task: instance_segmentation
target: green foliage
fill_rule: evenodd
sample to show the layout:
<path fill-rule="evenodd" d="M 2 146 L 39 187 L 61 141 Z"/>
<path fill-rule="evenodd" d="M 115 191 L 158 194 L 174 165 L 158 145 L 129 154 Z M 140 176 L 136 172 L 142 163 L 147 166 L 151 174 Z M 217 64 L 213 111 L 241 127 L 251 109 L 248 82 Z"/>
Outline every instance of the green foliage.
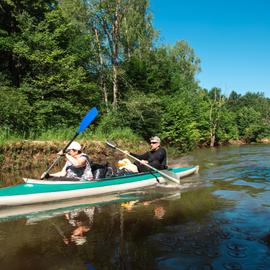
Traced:
<path fill-rule="evenodd" d="M 142 138 L 131 129 L 127 127 L 122 128 L 118 127 L 119 128 L 116 128 L 109 133 L 105 133 L 100 131 L 100 129 L 97 129 L 94 134 L 91 138 L 102 141 L 111 140 L 127 140 L 130 142 L 136 142 L 140 140 Z"/>
<path fill-rule="evenodd" d="M 68 140 L 72 138 L 74 136 L 75 132 L 75 127 L 74 129 L 70 128 L 56 127 L 53 128 L 44 130 L 45 131 L 41 131 L 38 135 L 36 135 L 35 139 L 40 140 L 50 141 L 51 140 Z"/>
<path fill-rule="evenodd" d="M 0 129 L 0 145 L 3 145 L 9 142 L 16 141 L 18 141 L 22 139 L 23 138 L 25 138 L 21 135 L 23 134 L 18 134 L 13 131 L 9 130 L 11 129 L 5 128 L 2 127 L 2 129 Z"/>
<path fill-rule="evenodd" d="M 171 78 L 171 82 L 172 88 L 176 91 L 182 90 L 183 91 L 192 90 L 196 88 L 197 84 L 195 80 L 195 76 L 200 70 L 200 62 L 199 58 L 195 56 L 194 50 L 188 46 L 188 44 L 184 41 L 177 41 L 175 45 L 171 48 L 169 48 L 168 54 L 172 62 L 170 70 Z"/>
<path fill-rule="evenodd" d="M 200 69 L 199 65 L 200 61 L 195 55 L 193 49 L 191 49 L 185 41 L 178 41 L 174 47 L 164 46 L 158 48 L 154 48 L 148 52 L 144 53 L 143 57 L 139 54 L 134 54 L 130 60 L 126 64 L 125 68 L 131 84 L 135 89 L 139 89 L 147 93 L 151 92 L 159 95 L 170 94 L 180 91 L 193 91 L 198 88 L 197 83 L 195 79 L 195 75 Z"/>
<path fill-rule="evenodd" d="M 110 112 L 106 114 L 102 114 L 102 115 L 98 122 L 97 126 L 94 131 L 94 133 L 90 136 L 93 138 L 97 140 L 105 141 L 106 140 L 116 140 L 120 139 L 121 140 L 126 139 L 131 142 L 133 141 L 137 141 L 141 137 L 129 127 L 127 125 L 126 121 L 122 112 L 118 110 L 111 110 Z M 88 135 L 83 135 L 87 139 Z"/>
<path fill-rule="evenodd" d="M 1 127 L 7 130 L 12 133 L 12 132 L 19 133 L 25 135 L 29 130 L 32 126 L 31 119 L 31 108 L 25 96 L 12 87 L 4 86 L 0 86 L 0 97 L 1 95 L 0 104 L 0 119 Z"/>
<path fill-rule="evenodd" d="M 36 114 L 34 118 L 37 128 L 45 129 L 55 127 L 55 125 L 59 126 L 64 125 L 72 127 L 76 125 L 76 124 L 80 122 L 79 118 L 79 114 L 77 108 L 67 101 L 62 99 L 58 99 L 56 100 L 47 101 L 45 100 L 41 100 L 35 103 L 34 110 Z"/>
<path fill-rule="evenodd" d="M 165 143 L 175 146 L 179 151 L 184 152 L 191 150 L 195 147 L 200 137 L 200 133 L 197 127 L 197 122 L 196 122 L 190 102 L 183 96 L 175 96 L 168 98 L 166 101 L 165 99 L 166 105 L 165 111 L 162 116 L 161 127 L 161 135 Z"/>
<path fill-rule="evenodd" d="M 153 135 L 160 135 L 168 146 L 182 152 L 191 150 L 198 145 L 211 145 L 220 144 L 231 139 L 242 139 L 250 142 L 266 136 L 270 136 L 270 100 L 261 93 L 248 93 L 241 95 L 234 91 L 226 98 L 216 86 L 210 90 L 200 88 L 195 77 L 200 70 L 200 61 L 191 47 L 183 40 L 176 42 L 173 46 L 153 45 L 158 34 L 152 25 L 152 17 L 148 0 L 109 1 L 53 0 L 38 1 L 22 0 L 3 0 L 0 5 L 0 137 L 0 143 L 9 139 L 25 138 L 56 139 L 63 140 L 71 137 L 85 113 L 92 107 L 98 105 L 101 112 L 100 116 L 82 136 L 108 139 L 127 138 L 136 140 L 141 137 L 147 139 Z"/>
<path fill-rule="evenodd" d="M 100 101 L 100 94 L 96 82 L 92 81 L 87 70 L 87 66 L 91 55 L 90 36 L 84 35 L 76 25 L 70 23 L 59 8 L 49 8 L 47 4 L 39 6 L 39 13 L 43 15 L 37 19 L 30 11 L 26 1 L 21 7 L 21 12 L 17 13 L 13 9 L 13 2 L 9 1 L 11 18 L 14 13 L 17 35 L 11 35 L 6 31 L 2 31 L 4 38 L 10 40 L 7 53 L 10 54 L 9 65 L 13 66 L 11 73 L 7 72 L 6 79 L 11 74 L 10 79 L 16 83 L 17 92 L 24 96 L 26 101 L 31 107 L 32 116 L 31 126 L 37 130 L 42 130 L 53 127 L 57 124 L 59 126 L 73 126 L 86 110 Z M 15 128 L 9 124 L 10 129 Z M 50 1 L 50 7 L 54 2 Z M 25 113 L 26 116 L 30 114 Z"/>
<path fill-rule="evenodd" d="M 138 91 L 133 91 L 128 98 L 124 103 L 123 113 L 123 117 L 126 124 L 128 126 L 138 134 L 147 140 L 152 136 L 156 134 L 160 133 L 160 124 L 163 111 L 163 106 L 162 101 L 157 95 L 153 94 L 145 94 Z"/>
<path fill-rule="evenodd" d="M 254 141 L 260 132 L 263 127 L 262 126 L 260 122 L 262 118 L 260 112 L 257 111 L 253 108 L 244 106 L 238 111 L 237 116 L 237 122 L 240 136 L 247 140 L 248 141 Z"/>
<path fill-rule="evenodd" d="M 236 114 L 230 111 L 225 108 L 223 108 L 222 113 L 220 118 L 219 127 L 218 125 L 216 136 L 217 134 L 217 141 L 220 142 L 227 142 L 231 139 L 238 140 L 239 138 L 239 132 L 238 127 L 236 124 Z"/>
<path fill-rule="evenodd" d="M 104 134 L 105 136 L 109 136 L 109 134 L 113 133 L 115 130 L 120 129 L 120 130 L 126 127 L 126 125 L 125 121 L 121 112 L 117 110 L 113 110 L 106 114 L 103 114 L 100 119 L 98 125 L 96 129 L 96 134 Z"/>
<path fill-rule="evenodd" d="M 248 92 L 242 96 L 233 91 L 230 95 L 228 101 L 227 107 L 234 115 L 235 121 L 235 125 L 238 130 L 238 137 L 242 138 L 248 142 L 256 141 L 257 139 L 265 137 L 269 137 L 269 126 L 270 114 L 269 99 L 264 97 L 263 93 L 252 93 Z"/>

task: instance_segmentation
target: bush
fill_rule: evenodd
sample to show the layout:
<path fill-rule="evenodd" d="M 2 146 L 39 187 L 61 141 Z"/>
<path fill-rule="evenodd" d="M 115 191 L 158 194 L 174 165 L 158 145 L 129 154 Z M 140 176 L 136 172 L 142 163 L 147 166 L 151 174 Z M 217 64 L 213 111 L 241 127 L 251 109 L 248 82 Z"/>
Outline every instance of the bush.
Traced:
<path fill-rule="evenodd" d="M 0 97 L 1 95 L 0 104 L 0 119 L 1 127 L 7 130 L 12 133 L 13 132 L 18 133 L 24 135 L 29 132 L 32 125 L 31 114 L 31 108 L 26 98 L 23 94 L 19 92 L 19 89 L 15 89 L 11 87 L 5 86 L 0 86 Z"/>
<path fill-rule="evenodd" d="M 148 141 L 151 136 L 156 135 L 160 133 L 160 126 L 163 108 L 162 101 L 159 97 L 154 94 L 148 94 L 140 93 L 135 91 L 129 96 L 128 100 L 124 103 L 123 116 L 124 121 L 133 131 L 141 136 Z"/>
<path fill-rule="evenodd" d="M 179 151 L 184 152 L 191 150 L 195 148 L 200 137 L 200 133 L 197 127 L 197 123 L 194 117 L 192 106 L 183 97 L 179 98 L 175 97 L 172 101 L 172 99 L 168 100 L 165 112 L 162 116 L 161 127 L 162 131 L 161 135 L 164 142 L 177 148 Z"/>

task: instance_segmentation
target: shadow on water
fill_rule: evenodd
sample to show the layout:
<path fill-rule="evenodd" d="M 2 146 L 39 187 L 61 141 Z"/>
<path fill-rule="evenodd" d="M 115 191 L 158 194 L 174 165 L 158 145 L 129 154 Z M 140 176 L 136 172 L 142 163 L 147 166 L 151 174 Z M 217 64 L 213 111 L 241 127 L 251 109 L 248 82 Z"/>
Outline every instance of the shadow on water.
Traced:
<path fill-rule="evenodd" d="M 98 201 L 80 201 L 73 205 L 54 205 L 54 209 L 44 209 L 38 213 L 26 213 L 0 220 L 0 243 L 2 248 L 0 252 L 0 261 L 1 269 L 13 270 L 38 269 L 87 269 L 199 269 L 270 269 L 270 198 L 269 194 L 270 172 L 267 158 L 270 153 L 270 146 L 252 145 L 199 150 L 188 156 L 171 161 L 176 165 L 200 165 L 200 171 L 198 175 L 181 180 L 185 189 L 175 189 L 153 188 L 120 195 Z"/>

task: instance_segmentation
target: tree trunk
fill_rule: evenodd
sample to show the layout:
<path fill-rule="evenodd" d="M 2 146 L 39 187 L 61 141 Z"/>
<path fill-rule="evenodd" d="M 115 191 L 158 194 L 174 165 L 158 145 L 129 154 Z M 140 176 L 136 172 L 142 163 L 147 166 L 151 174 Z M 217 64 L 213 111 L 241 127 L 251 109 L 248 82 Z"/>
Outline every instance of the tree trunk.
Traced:
<path fill-rule="evenodd" d="M 103 71 L 101 71 L 100 78 L 100 83 L 102 90 L 105 104 L 106 108 L 106 112 L 108 113 L 109 112 L 108 99 L 108 95 L 106 83 L 104 76 Z"/>
<path fill-rule="evenodd" d="M 131 59 L 130 44 L 129 39 L 129 35 L 128 30 L 127 21 L 126 17 L 124 17 L 125 29 L 125 38 L 126 40 L 125 53 L 129 61 Z"/>
<path fill-rule="evenodd" d="M 99 80 L 100 84 L 103 94 L 105 104 L 106 108 L 106 111 L 109 112 L 108 99 L 108 93 L 106 84 L 105 79 L 103 67 L 104 67 L 104 62 L 103 60 L 101 46 L 98 31 L 96 28 L 94 29 L 96 40 L 96 42 L 98 47 L 98 51 L 99 59 L 100 69 Z"/>
<path fill-rule="evenodd" d="M 210 143 L 210 147 L 214 147 L 215 145 L 215 138 L 216 138 L 215 134 L 212 134 L 211 136 Z"/>
<path fill-rule="evenodd" d="M 120 1 L 118 0 L 116 9 L 115 14 L 115 20 L 113 21 L 112 36 L 113 45 L 112 48 L 113 48 L 112 55 L 112 74 L 113 94 L 113 103 L 112 101 L 113 108 L 116 108 L 117 106 L 118 90 L 118 75 L 117 71 L 118 61 L 119 54 L 118 56 L 119 36 L 119 30 L 120 32 L 119 26 L 121 14 L 118 9 L 119 9 L 120 5 Z"/>
<path fill-rule="evenodd" d="M 117 106 L 117 100 L 118 88 L 118 84 L 117 69 L 116 64 L 113 64 L 112 69 L 113 74 L 112 75 L 113 91 L 113 108 L 116 108 Z"/>

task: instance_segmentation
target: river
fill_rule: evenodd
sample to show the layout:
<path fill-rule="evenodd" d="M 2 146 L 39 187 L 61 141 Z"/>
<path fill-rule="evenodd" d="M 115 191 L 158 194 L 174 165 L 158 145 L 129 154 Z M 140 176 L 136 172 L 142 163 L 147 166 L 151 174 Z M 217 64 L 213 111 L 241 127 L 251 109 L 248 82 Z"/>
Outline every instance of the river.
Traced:
<path fill-rule="evenodd" d="M 4 217 L 0 218 L 0 270 L 49 270 L 64 270 L 134 269 L 173 269 L 201 270 L 220 269 L 237 270 L 270 269 L 270 168 L 269 163 L 270 145 L 243 145 L 197 150 L 184 157 L 170 161 L 174 165 L 200 165 L 199 174 L 182 180 L 182 189 L 161 187 L 135 191 L 115 196 L 110 195 L 93 201 L 87 198 L 65 205 L 52 204 L 38 213 L 31 212 L 29 206 L 23 209 L 29 211 L 16 216 Z"/>

